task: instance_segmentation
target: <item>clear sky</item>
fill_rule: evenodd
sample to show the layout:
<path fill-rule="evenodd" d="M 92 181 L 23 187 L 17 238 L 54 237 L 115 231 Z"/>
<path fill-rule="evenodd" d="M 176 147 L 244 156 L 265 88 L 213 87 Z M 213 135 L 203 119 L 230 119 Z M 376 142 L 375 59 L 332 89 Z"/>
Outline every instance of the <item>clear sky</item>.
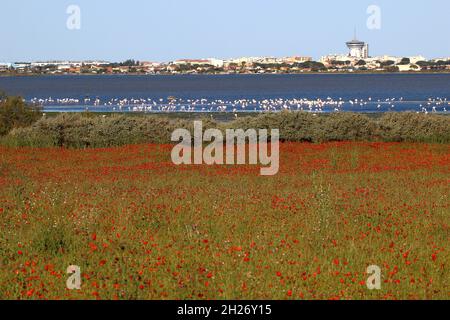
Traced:
<path fill-rule="evenodd" d="M 385 54 L 404 56 L 421 54 L 428 58 L 450 56 L 450 43 L 448 35 L 450 31 L 450 1 L 445 0 L 214 0 L 40 0 L 0 0 L 0 62 L 7 62 L 58 59 L 100 59 L 116 61 L 132 58 L 144 61 L 168 61 L 179 58 L 206 58 L 210 57 L 227 58 L 243 56 L 284 56 L 301 55 L 312 56 L 316 59 L 323 55 L 333 53 L 347 53 L 345 42 L 352 39 L 355 26 L 359 39 L 370 43 L 371 56 Z M 74 4 L 81 8 L 81 30 L 69 30 L 65 24 L 69 16 L 66 12 L 68 6 Z M 381 10 L 381 30 L 371 30 L 367 28 L 367 9 L 369 5 L 378 5 Z"/>

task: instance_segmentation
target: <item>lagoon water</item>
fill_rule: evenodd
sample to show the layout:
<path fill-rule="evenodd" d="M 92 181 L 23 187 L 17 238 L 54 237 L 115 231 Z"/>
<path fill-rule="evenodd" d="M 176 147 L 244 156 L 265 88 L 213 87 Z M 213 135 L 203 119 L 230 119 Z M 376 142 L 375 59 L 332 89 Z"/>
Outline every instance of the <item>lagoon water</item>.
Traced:
<path fill-rule="evenodd" d="M 74 76 L 70 75 L 52 76 L 0 77 L 0 89 L 12 95 L 20 95 L 28 101 L 42 104 L 44 111 L 85 111 L 114 112 L 146 111 L 150 112 L 177 111 L 247 112 L 289 109 L 317 112 L 349 111 L 360 112 L 410 111 L 421 112 L 450 112 L 450 74 L 301 74 L 295 75 L 150 75 L 141 76 L 129 75 Z"/>

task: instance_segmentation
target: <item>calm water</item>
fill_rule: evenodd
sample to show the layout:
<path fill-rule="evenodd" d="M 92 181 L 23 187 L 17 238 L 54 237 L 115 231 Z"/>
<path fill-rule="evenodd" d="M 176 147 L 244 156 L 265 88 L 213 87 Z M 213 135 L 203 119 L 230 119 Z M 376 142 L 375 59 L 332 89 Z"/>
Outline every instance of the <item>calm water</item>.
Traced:
<path fill-rule="evenodd" d="M 194 75 L 172 76 L 51 76 L 29 77 L 0 77 L 0 89 L 10 94 L 23 96 L 26 100 L 41 104 L 45 111 L 83 111 L 87 108 L 91 111 L 147 111 L 151 112 L 172 111 L 221 111 L 232 112 L 291 109 L 317 112 L 354 111 L 358 112 L 399 111 L 447 112 L 450 108 L 450 74 L 403 74 L 359 75 L 355 74 L 341 75 L 323 74 L 325 75 L 222 75 L 208 76 Z"/>

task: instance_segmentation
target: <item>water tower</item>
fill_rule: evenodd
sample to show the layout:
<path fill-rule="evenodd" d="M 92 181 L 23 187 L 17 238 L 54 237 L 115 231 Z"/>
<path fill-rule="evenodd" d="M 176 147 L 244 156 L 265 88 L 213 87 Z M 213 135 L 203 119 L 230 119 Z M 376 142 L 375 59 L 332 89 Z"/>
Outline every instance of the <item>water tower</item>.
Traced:
<path fill-rule="evenodd" d="M 350 57 L 361 59 L 365 59 L 369 57 L 369 51 L 368 44 L 362 41 L 357 40 L 356 37 L 356 33 L 355 31 L 355 35 L 352 41 L 346 42 L 346 44 L 350 51 L 349 54 Z"/>

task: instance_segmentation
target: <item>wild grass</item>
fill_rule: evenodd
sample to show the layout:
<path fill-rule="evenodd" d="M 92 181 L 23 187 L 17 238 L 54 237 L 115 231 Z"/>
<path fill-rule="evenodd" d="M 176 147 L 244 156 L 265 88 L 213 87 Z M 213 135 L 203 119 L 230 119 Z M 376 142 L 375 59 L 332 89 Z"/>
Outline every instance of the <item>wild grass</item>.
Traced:
<path fill-rule="evenodd" d="M 175 166 L 170 161 L 171 145 L 152 144 L 97 149 L 37 148 L 0 147 L 0 298 L 7 299 L 449 299 L 449 241 L 449 144 L 354 142 L 317 143 L 282 143 L 280 149 L 280 172 L 274 177 L 261 177 L 257 166 Z M 82 273 L 82 290 L 68 290 L 66 269 L 70 265 L 79 265 Z M 382 290 L 368 290 L 366 268 L 377 264 L 382 270 Z"/>

